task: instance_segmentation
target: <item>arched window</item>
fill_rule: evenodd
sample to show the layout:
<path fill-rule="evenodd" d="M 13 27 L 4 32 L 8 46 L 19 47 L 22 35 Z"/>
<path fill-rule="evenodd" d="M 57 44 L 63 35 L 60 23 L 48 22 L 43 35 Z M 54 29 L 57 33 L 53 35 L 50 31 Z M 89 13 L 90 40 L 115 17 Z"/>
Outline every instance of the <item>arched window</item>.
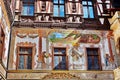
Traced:
<path fill-rule="evenodd" d="M 93 4 L 92 0 L 82 0 L 83 10 L 83 14 L 84 18 L 94 18 L 94 13 Z"/>
<path fill-rule="evenodd" d="M 53 0 L 53 16 L 56 17 L 65 17 L 65 1 L 63 0 Z"/>

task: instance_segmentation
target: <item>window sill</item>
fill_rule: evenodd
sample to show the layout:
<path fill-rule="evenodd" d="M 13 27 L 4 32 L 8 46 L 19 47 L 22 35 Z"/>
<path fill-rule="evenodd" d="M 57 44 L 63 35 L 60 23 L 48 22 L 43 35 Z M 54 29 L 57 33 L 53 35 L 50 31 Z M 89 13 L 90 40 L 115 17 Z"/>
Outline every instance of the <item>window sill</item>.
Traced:
<path fill-rule="evenodd" d="M 34 15 L 21 15 L 21 17 L 34 17 Z"/>
<path fill-rule="evenodd" d="M 66 17 L 57 17 L 53 16 L 53 19 L 66 19 Z"/>

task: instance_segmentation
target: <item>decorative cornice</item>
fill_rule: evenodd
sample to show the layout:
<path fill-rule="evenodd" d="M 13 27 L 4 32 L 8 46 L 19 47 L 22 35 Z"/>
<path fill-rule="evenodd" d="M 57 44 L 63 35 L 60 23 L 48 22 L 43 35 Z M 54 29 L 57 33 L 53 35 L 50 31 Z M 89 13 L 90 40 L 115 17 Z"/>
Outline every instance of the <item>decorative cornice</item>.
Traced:
<path fill-rule="evenodd" d="M 63 22 L 59 23 L 49 22 L 30 22 L 24 23 L 26 22 L 18 22 L 20 21 L 14 23 L 14 27 L 18 27 L 21 28 L 26 27 L 37 28 L 41 28 L 39 27 L 44 28 L 67 28 L 65 29 L 70 28 L 80 28 L 82 25 L 82 23 L 69 23 Z"/>

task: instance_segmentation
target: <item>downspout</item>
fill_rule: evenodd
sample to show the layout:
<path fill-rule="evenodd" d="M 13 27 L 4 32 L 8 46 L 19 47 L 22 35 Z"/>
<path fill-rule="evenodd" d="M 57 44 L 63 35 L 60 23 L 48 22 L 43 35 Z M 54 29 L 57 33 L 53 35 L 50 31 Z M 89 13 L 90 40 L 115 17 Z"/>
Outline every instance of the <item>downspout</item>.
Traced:
<path fill-rule="evenodd" d="M 10 34 L 9 39 L 9 43 L 8 47 L 9 45 L 8 50 L 7 63 L 7 70 L 8 70 L 9 61 L 10 51 L 11 42 L 12 34 L 12 28 L 15 21 L 14 22 L 15 18 L 15 7 L 13 10 L 14 10 L 13 13 L 13 20 L 11 24 L 10 25 Z M 7 71 L 6 72 L 6 80 L 7 78 Z M 15 5 L 16 1 L 15 0 L 14 7 L 16 6 Z M 9 4 L 10 7 L 10 2 L 8 2 Z"/>

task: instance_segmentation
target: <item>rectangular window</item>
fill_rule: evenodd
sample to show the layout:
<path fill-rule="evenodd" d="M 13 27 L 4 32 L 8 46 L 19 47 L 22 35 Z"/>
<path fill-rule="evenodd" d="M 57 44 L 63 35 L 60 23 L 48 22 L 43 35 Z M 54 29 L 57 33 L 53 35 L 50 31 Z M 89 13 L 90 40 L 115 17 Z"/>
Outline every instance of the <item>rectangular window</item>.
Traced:
<path fill-rule="evenodd" d="M 22 15 L 31 16 L 35 15 L 34 14 L 34 0 L 23 0 L 22 13 Z"/>
<path fill-rule="evenodd" d="M 65 17 L 65 4 L 64 0 L 53 0 L 53 6 L 54 4 L 53 9 L 53 16 L 56 17 Z"/>
<path fill-rule="evenodd" d="M 27 48 L 29 47 L 19 47 L 18 54 L 18 69 L 32 69 L 32 48 L 31 47 Z"/>
<path fill-rule="evenodd" d="M 66 70 L 67 69 L 66 64 L 66 48 L 54 48 L 54 60 L 53 58 L 54 63 L 52 64 L 54 64 L 54 68 L 52 69 L 57 70 Z"/>
<path fill-rule="evenodd" d="M 92 0 L 82 0 L 83 10 L 83 14 L 84 18 L 94 18 L 94 12 Z"/>
<path fill-rule="evenodd" d="M 4 43 L 5 35 L 2 28 L 1 27 L 0 25 L 0 60 L 2 60 L 2 56 L 4 51 L 3 52 L 4 47 Z"/>
<path fill-rule="evenodd" d="M 2 17 L 2 9 L 0 5 L 0 20 Z"/>
<path fill-rule="evenodd" d="M 88 63 L 88 70 L 100 70 L 101 69 L 100 60 L 99 61 L 100 57 L 98 51 L 100 49 L 96 48 L 87 48 L 87 57 L 88 61 L 87 59 Z"/>

